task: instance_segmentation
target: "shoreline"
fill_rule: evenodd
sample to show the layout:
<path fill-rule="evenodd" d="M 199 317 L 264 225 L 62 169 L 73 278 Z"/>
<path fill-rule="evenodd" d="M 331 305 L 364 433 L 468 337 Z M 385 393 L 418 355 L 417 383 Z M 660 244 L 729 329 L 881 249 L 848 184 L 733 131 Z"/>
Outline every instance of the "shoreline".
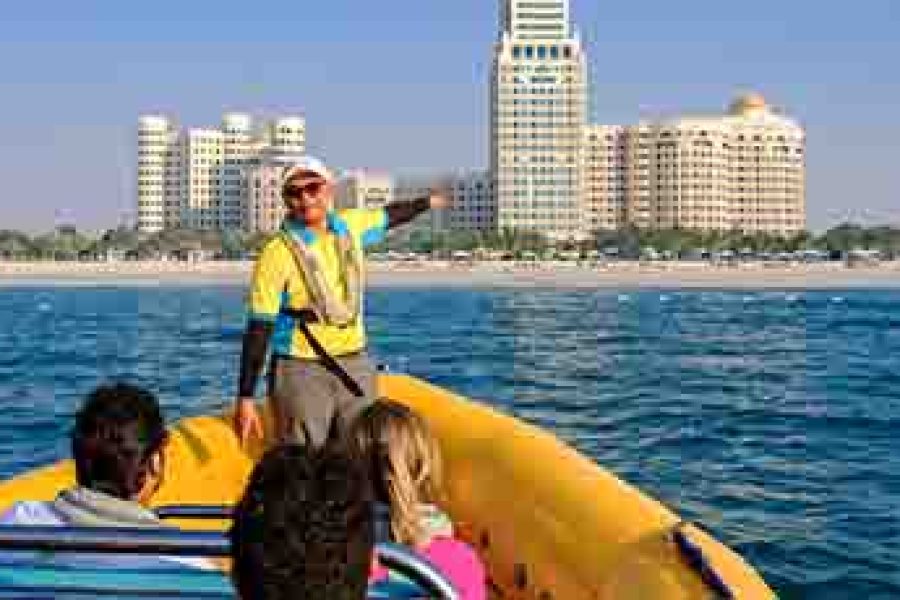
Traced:
<path fill-rule="evenodd" d="M 743 263 L 732 265 L 715 265 L 703 262 L 612 262 L 589 266 L 570 263 L 516 263 L 488 262 L 465 264 L 442 261 L 424 261 L 416 263 L 369 262 L 368 284 L 374 288 L 547 289 L 768 289 L 793 290 L 810 289 L 883 288 L 900 289 L 900 261 L 853 267 L 837 263 L 791 264 Z M 252 262 L 213 261 L 196 263 L 155 261 L 91 263 L 44 262 L 0 262 L 0 287 L 62 286 L 127 287 L 149 285 L 191 286 L 202 285 L 247 285 L 252 269 Z"/>

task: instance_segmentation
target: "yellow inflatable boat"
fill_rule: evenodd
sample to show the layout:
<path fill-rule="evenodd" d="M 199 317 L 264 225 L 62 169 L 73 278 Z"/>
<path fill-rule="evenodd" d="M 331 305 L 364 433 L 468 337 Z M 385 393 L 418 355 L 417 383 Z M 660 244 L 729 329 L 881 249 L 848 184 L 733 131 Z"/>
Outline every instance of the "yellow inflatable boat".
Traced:
<path fill-rule="evenodd" d="M 407 404 L 425 416 L 440 440 L 446 463 L 447 510 L 463 535 L 478 549 L 489 568 L 493 597 L 542 600 L 609 599 L 689 599 L 719 597 L 762 599 L 775 597 L 760 576 L 736 554 L 695 527 L 684 523 L 667 508 L 606 471 L 544 431 L 409 376 L 385 375 L 379 381 L 382 396 Z M 167 456 L 165 482 L 153 500 L 156 505 L 234 504 L 262 447 L 242 451 L 230 427 L 230 415 L 189 418 L 175 425 Z M 0 511 L 20 499 L 50 499 L 73 482 L 73 469 L 69 460 L 26 473 L 0 484 Z M 217 521 L 183 521 L 178 524 L 194 529 L 223 526 Z"/>

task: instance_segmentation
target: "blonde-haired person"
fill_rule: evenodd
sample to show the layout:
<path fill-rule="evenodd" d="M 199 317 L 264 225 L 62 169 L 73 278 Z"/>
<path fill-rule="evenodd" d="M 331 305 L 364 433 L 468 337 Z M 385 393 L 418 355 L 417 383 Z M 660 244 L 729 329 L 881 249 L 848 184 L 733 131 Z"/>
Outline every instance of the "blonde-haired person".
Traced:
<path fill-rule="evenodd" d="M 349 440 L 367 466 L 379 508 L 376 524 L 376 541 L 391 541 L 409 546 L 437 567 L 454 584 L 463 600 L 484 600 L 486 593 L 485 569 L 474 550 L 463 542 L 454 538 L 452 522 L 436 505 L 442 494 L 442 461 L 437 441 L 423 419 L 407 407 L 390 401 L 382 400 L 363 409 L 349 428 Z M 387 575 L 384 571 L 376 572 L 376 579 Z"/>

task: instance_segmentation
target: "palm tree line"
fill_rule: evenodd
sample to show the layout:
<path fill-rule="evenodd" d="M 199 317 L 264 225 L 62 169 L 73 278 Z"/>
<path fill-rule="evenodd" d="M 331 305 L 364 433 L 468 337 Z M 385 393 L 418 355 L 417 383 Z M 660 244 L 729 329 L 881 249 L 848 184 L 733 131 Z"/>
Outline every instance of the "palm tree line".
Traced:
<path fill-rule="evenodd" d="M 396 251 L 429 254 L 463 251 L 487 250 L 517 255 L 564 250 L 583 254 L 595 252 L 627 258 L 637 258 L 650 252 L 672 258 L 681 258 L 706 253 L 764 254 L 793 253 L 812 250 L 835 255 L 842 255 L 855 250 L 875 251 L 885 258 L 900 258 L 900 228 L 885 226 L 866 227 L 854 224 L 842 224 L 818 235 L 805 231 L 793 236 L 785 237 L 764 233 L 748 234 L 737 232 L 639 229 L 631 227 L 613 231 L 599 231 L 588 240 L 553 244 L 538 232 L 512 229 L 486 232 L 464 231 L 437 231 L 414 227 L 393 236 L 373 250 L 379 252 Z M 264 234 L 230 230 L 222 232 L 172 229 L 153 234 L 143 234 L 128 228 L 111 229 L 93 237 L 69 227 L 58 227 L 54 232 L 31 235 L 16 230 L 0 230 L 0 260 L 78 260 L 180 258 L 199 252 L 208 258 L 239 259 L 252 257 L 270 236 Z"/>

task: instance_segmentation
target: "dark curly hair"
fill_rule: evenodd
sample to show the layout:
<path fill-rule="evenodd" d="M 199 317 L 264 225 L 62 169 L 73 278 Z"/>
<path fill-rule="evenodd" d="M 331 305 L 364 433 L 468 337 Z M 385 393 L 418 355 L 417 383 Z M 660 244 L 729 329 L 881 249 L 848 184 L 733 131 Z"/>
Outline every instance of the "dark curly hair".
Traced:
<path fill-rule="evenodd" d="M 246 600 L 290 600 L 302 598 L 308 600 L 360 600 L 365 598 L 373 548 L 373 511 L 371 487 L 360 461 L 341 444 L 331 439 L 319 449 L 310 445 L 283 445 L 270 450 L 254 469 L 243 497 L 237 506 L 229 536 L 233 561 L 232 578 L 240 597 Z"/>
<path fill-rule="evenodd" d="M 131 499 L 139 493 L 146 483 L 150 456 L 162 448 L 167 436 L 164 420 L 156 397 L 149 391 L 127 383 L 115 383 L 98 387 L 88 395 L 85 402 L 76 414 L 72 440 L 72 449 L 76 470 L 76 478 L 79 485 L 125 499 Z"/>

